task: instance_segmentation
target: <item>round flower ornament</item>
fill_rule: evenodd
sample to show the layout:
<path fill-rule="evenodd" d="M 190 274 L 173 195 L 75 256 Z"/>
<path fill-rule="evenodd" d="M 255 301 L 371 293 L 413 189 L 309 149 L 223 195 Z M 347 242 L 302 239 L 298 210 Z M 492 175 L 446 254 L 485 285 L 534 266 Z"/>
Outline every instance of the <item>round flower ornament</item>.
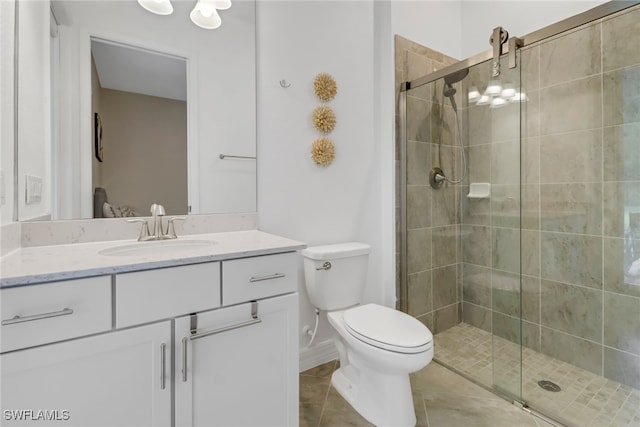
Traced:
<path fill-rule="evenodd" d="M 325 167 L 331 164 L 335 157 L 335 148 L 333 144 L 329 139 L 325 137 L 321 137 L 313 142 L 311 150 L 311 156 L 314 161 L 317 165 Z"/>
<path fill-rule="evenodd" d="M 316 76 L 314 83 L 314 90 L 316 94 L 321 101 L 326 102 L 332 100 L 336 96 L 337 92 L 337 84 L 331 75 L 325 73 L 321 73 Z"/>
<path fill-rule="evenodd" d="M 331 108 L 325 105 L 321 105 L 314 110 L 312 118 L 313 120 L 313 124 L 316 129 L 324 134 L 327 134 L 334 130 L 336 123 L 336 118 L 335 114 Z"/>

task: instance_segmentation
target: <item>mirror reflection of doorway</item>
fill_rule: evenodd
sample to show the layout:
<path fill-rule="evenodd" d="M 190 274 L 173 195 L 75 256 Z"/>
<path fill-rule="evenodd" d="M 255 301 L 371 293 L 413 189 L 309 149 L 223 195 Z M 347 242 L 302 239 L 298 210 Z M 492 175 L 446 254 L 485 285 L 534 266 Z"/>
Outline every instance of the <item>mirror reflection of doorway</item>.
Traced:
<path fill-rule="evenodd" d="M 186 214 L 188 209 L 187 136 L 187 100 L 186 59 L 100 39 L 91 38 L 92 64 L 92 120 L 98 112 L 102 128 L 102 153 L 100 162 L 94 152 L 92 172 L 92 187 L 94 191 L 94 217 L 147 216 L 149 207 L 153 203 L 163 204 L 168 215 Z"/>

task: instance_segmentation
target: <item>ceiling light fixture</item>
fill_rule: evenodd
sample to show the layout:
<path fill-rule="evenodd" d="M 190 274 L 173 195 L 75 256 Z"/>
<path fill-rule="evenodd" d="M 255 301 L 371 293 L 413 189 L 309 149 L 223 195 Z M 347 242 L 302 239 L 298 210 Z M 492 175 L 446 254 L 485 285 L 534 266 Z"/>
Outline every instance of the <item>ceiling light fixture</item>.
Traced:
<path fill-rule="evenodd" d="M 207 29 L 217 29 L 221 24 L 221 19 L 217 11 L 213 1 L 199 0 L 190 14 L 190 17 L 193 23 L 202 28 Z"/>
<path fill-rule="evenodd" d="M 193 23 L 199 27 L 206 29 L 215 29 L 221 26 L 221 19 L 217 11 L 229 9 L 232 5 L 231 0 L 198 0 L 194 8 L 190 14 L 190 18 Z M 173 7 L 170 0 L 137 0 L 140 5 L 146 10 L 155 14 L 162 15 L 170 15 L 173 11 Z"/>
<path fill-rule="evenodd" d="M 138 3 L 146 10 L 155 14 L 162 15 L 170 15 L 173 11 L 173 7 L 170 0 L 138 0 Z"/>

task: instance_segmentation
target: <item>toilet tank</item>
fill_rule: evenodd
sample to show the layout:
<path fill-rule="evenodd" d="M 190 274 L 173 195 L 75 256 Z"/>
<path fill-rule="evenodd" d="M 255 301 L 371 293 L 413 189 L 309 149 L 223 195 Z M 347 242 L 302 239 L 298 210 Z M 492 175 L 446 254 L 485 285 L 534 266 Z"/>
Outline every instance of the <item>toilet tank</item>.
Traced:
<path fill-rule="evenodd" d="M 368 258 L 370 251 L 370 246 L 362 243 L 352 242 L 347 243 L 310 247 L 303 249 L 305 281 L 307 292 L 312 305 L 317 309 L 330 311 L 346 308 L 360 303 L 366 284 Z"/>

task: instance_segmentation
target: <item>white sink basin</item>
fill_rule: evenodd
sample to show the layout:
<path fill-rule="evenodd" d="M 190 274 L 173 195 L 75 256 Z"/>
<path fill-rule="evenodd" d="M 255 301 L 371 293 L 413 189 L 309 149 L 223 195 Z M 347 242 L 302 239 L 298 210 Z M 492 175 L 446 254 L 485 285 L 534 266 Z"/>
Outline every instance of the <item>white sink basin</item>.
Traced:
<path fill-rule="evenodd" d="M 109 256 L 138 256 L 165 255 L 176 254 L 211 247 L 218 243 L 211 240 L 200 240 L 176 239 L 174 240 L 167 240 L 153 241 L 134 243 L 117 246 L 101 250 L 97 254 Z"/>

